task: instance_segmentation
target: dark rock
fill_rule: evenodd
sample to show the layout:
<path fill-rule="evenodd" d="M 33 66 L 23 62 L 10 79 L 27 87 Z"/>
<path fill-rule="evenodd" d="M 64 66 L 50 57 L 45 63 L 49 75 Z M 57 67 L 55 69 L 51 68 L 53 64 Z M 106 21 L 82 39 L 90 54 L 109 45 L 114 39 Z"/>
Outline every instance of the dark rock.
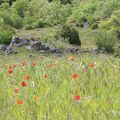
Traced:
<path fill-rule="evenodd" d="M 25 46 L 26 50 L 31 51 L 33 50 L 31 46 Z"/>
<path fill-rule="evenodd" d="M 51 48 L 50 51 L 52 53 L 62 53 L 62 51 L 60 49 L 56 48 Z"/>
<path fill-rule="evenodd" d="M 22 45 L 26 45 L 25 46 L 30 44 L 30 40 L 29 40 L 26 38 L 20 38 L 21 42 Z"/>
<path fill-rule="evenodd" d="M 10 47 L 12 47 L 14 45 L 18 47 L 18 46 L 22 46 L 25 45 L 25 46 L 30 44 L 30 40 L 29 40 L 26 38 L 25 38 L 14 36 L 12 39 L 11 44 L 10 42 Z"/>
<path fill-rule="evenodd" d="M 7 47 L 5 53 L 6 54 L 8 55 L 13 54 L 17 54 L 17 52 L 14 48 L 10 47 Z"/>
<path fill-rule="evenodd" d="M 72 53 L 79 53 L 80 52 L 79 48 L 71 48 L 68 50 Z"/>
<path fill-rule="evenodd" d="M 39 51 L 42 45 L 41 42 L 37 41 L 33 41 L 35 42 L 31 42 L 31 46 L 34 50 Z"/>
<path fill-rule="evenodd" d="M 7 47 L 8 46 L 2 45 L 0 45 L 0 50 L 5 51 Z"/>

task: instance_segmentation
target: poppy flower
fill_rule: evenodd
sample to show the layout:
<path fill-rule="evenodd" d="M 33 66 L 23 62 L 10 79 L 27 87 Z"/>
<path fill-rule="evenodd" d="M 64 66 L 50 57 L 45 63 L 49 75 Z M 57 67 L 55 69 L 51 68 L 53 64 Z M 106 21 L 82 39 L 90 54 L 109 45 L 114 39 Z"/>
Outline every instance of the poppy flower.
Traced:
<path fill-rule="evenodd" d="M 23 81 L 22 84 L 23 88 L 24 87 L 26 86 L 26 82 Z"/>
<path fill-rule="evenodd" d="M 5 64 L 4 64 L 0 67 L 4 68 L 5 66 Z"/>
<path fill-rule="evenodd" d="M 70 61 L 74 61 L 74 57 L 70 57 L 69 59 Z"/>
<path fill-rule="evenodd" d="M 12 74 L 13 70 L 12 72 L 12 69 L 8 69 L 8 73 L 11 74 Z"/>
<path fill-rule="evenodd" d="M 25 66 L 26 65 L 25 61 L 22 61 L 21 64 L 21 66 Z"/>
<path fill-rule="evenodd" d="M 28 76 L 27 74 L 24 78 L 25 80 L 29 80 L 30 78 L 29 74 Z"/>
<path fill-rule="evenodd" d="M 36 63 L 33 62 L 31 65 L 32 67 L 36 66 Z"/>
<path fill-rule="evenodd" d="M 14 68 L 16 68 L 16 64 L 14 64 Z"/>
<path fill-rule="evenodd" d="M 89 66 L 91 68 L 95 67 L 94 66 L 94 63 L 90 63 Z"/>
<path fill-rule="evenodd" d="M 15 92 L 18 93 L 19 89 L 18 91 L 18 88 L 15 88 Z"/>
<path fill-rule="evenodd" d="M 48 75 L 44 75 L 44 78 L 48 78 Z"/>
<path fill-rule="evenodd" d="M 12 69 L 12 66 L 9 66 L 8 69 Z"/>
<path fill-rule="evenodd" d="M 24 104 L 23 103 L 23 100 L 19 100 L 16 102 L 20 105 Z"/>
<path fill-rule="evenodd" d="M 77 79 L 78 78 L 78 74 L 74 73 L 73 75 L 72 73 L 72 78 Z"/>
<path fill-rule="evenodd" d="M 78 95 L 76 96 L 74 96 L 74 100 L 76 101 L 80 101 L 81 97 Z"/>

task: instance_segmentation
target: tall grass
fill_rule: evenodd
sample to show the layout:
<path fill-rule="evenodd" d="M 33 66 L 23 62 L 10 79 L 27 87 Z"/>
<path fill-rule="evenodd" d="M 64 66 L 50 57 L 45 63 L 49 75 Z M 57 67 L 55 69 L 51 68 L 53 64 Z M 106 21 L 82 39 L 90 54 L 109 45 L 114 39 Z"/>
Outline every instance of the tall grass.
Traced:
<path fill-rule="evenodd" d="M 119 68 L 120 63 L 120 59 L 115 59 L 111 57 L 100 56 L 88 55 L 87 54 L 82 56 L 67 56 L 57 58 L 54 56 L 49 56 L 49 58 L 44 56 L 39 56 L 35 58 L 30 59 L 24 58 L 26 65 L 21 67 L 21 62 L 22 58 L 20 59 L 14 59 L 10 56 L 9 60 L 3 59 L 1 60 L 0 79 L 1 83 L 0 84 L 0 120 L 19 120 L 17 119 L 24 120 L 119 120 L 120 116 L 120 84 L 119 86 L 120 78 L 120 66 Z M 11 69 L 11 65 L 13 72 L 10 76 L 8 73 L 8 69 Z M 31 76 L 29 80 L 25 80 L 23 77 L 27 75 Z M 26 86 L 24 87 L 21 86 L 22 81 L 26 81 Z M 78 75 L 77 79 L 72 78 L 73 73 Z M 80 100 L 75 100 L 74 96 L 80 96 Z M 23 104 L 19 105 L 17 102 L 18 100 L 22 100 Z M 18 89 L 18 93 L 14 92 L 17 87 Z M 15 69 L 13 66 L 16 64 Z"/>

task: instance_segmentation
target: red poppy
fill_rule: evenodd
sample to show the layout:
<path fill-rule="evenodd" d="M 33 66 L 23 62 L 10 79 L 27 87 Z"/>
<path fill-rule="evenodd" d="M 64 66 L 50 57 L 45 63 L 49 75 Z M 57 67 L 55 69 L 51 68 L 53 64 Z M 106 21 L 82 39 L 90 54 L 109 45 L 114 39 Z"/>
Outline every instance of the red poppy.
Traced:
<path fill-rule="evenodd" d="M 81 97 L 78 95 L 76 96 L 74 96 L 74 100 L 79 101 L 80 101 Z"/>
<path fill-rule="evenodd" d="M 12 72 L 12 69 L 8 69 L 8 73 L 11 74 L 12 74 L 13 70 Z"/>
<path fill-rule="evenodd" d="M 44 78 L 48 78 L 48 75 L 44 75 Z"/>
<path fill-rule="evenodd" d="M 36 66 L 36 63 L 33 62 L 31 65 L 32 67 Z"/>
<path fill-rule="evenodd" d="M 14 64 L 14 68 L 16 68 L 16 64 Z"/>
<path fill-rule="evenodd" d="M 4 68 L 5 66 L 5 64 L 4 64 L 0 67 Z"/>
<path fill-rule="evenodd" d="M 24 78 L 25 80 L 29 80 L 30 78 L 29 74 L 28 76 L 27 74 Z"/>
<path fill-rule="evenodd" d="M 9 66 L 8 69 L 12 69 L 12 66 Z"/>
<path fill-rule="evenodd" d="M 74 73 L 73 75 L 72 73 L 72 78 L 76 79 L 77 77 L 78 79 L 78 74 Z"/>
<path fill-rule="evenodd" d="M 69 59 L 70 61 L 74 61 L 74 57 L 70 57 Z"/>
<path fill-rule="evenodd" d="M 18 93 L 18 88 L 17 89 L 16 87 L 15 92 Z"/>
<path fill-rule="evenodd" d="M 94 66 L 94 63 L 90 63 L 89 66 L 91 68 L 95 67 Z"/>
<path fill-rule="evenodd" d="M 23 103 L 23 100 L 19 100 L 16 102 L 20 105 L 24 104 Z"/>
<path fill-rule="evenodd" d="M 26 86 L 26 82 L 23 81 L 22 84 L 23 88 L 24 87 Z"/>
<path fill-rule="evenodd" d="M 21 64 L 21 66 L 25 66 L 26 65 L 25 61 L 22 61 Z"/>

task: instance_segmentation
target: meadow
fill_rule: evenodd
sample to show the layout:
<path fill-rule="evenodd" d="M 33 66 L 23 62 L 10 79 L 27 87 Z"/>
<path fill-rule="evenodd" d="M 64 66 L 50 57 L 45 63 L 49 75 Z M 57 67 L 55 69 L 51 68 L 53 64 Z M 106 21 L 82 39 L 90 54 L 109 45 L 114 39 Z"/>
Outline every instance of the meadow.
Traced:
<path fill-rule="evenodd" d="M 49 55 L 35 54 L 35 57 L 29 58 L 25 55 L 0 56 L 0 101 L 0 120 L 119 120 L 120 118 L 120 59 L 118 59 L 108 55 L 83 54 L 79 55 L 74 55 L 70 54 L 61 56 L 63 57 L 58 57 L 54 55 Z"/>

